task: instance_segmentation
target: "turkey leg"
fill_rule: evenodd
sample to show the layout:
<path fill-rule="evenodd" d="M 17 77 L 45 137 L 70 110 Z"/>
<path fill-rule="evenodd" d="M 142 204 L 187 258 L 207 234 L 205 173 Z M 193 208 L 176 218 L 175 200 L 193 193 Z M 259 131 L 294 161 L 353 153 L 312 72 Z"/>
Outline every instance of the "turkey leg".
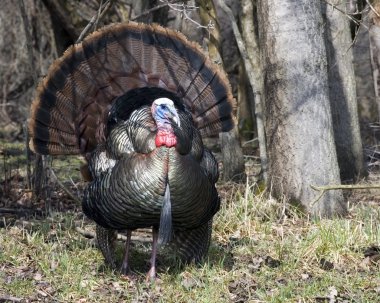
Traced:
<path fill-rule="evenodd" d="M 154 227 L 153 228 L 153 233 L 152 231 L 153 237 L 152 247 L 151 260 L 150 258 L 151 267 L 146 277 L 146 282 L 150 282 L 155 280 L 156 276 L 156 261 L 158 238 L 158 228 Z"/>
<path fill-rule="evenodd" d="M 129 252 L 131 237 L 132 232 L 131 230 L 127 230 L 127 238 L 125 244 L 125 250 L 123 258 L 123 260 L 120 271 L 122 275 L 127 275 L 129 271 L 129 260 L 128 262 L 129 256 Z"/>

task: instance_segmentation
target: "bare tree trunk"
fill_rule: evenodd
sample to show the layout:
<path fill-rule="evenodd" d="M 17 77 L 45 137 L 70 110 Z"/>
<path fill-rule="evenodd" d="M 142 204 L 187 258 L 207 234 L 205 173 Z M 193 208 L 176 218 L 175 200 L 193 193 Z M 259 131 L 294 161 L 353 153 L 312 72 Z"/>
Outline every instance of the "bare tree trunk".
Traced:
<path fill-rule="evenodd" d="M 260 24 L 260 38 L 263 49 L 263 56 L 265 67 L 264 78 L 267 142 L 269 158 L 269 178 L 274 194 L 279 197 L 283 195 L 292 202 L 301 204 L 309 212 L 317 216 L 329 216 L 346 213 L 346 208 L 341 190 L 331 191 L 315 202 L 316 194 L 309 185 L 322 184 L 340 184 L 340 178 L 334 139 L 331 111 L 329 101 L 326 50 L 324 44 L 323 22 L 321 12 L 320 0 L 263 0 L 259 2 L 258 13 Z"/>
<path fill-rule="evenodd" d="M 19 94 L 24 95 L 25 100 L 19 99 L 14 100 L 17 114 L 16 120 L 26 121 L 25 117 L 29 115 L 30 104 L 34 95 L 34 91 L 40 77 L 46 73 L 47 69 L 51 62 L 56 56 L 56 49 L 51 28 L 52 23 L 45 7 L 40 1 L 28 0 L 19 0 L 16 4 L 6 0 L 4 4 L 5 11 L 12 17 L 13 21 L 16 26 L 8 26 L 5 30 L 7 36 L 17 38 L 12 40 L 11 47 L 11 51 L 4 51 L 10 46 L 6 43 L 0 46 L 1 52 L 11 56 L 15 56 L 15 60 L 5 61 L 20 67 L 15 69 L 12 73 L 12 78 L 17 82 L 30 82 L 30 87 L 22 84 Z M 45 185 L 44 170 L 41 156 L 37 154 L 33 174 L 33 178 L 31 178 L 31 157 L 29 148 L 27 123 L 25 123 L 25 146 L 27 162 L 27 171 L 28 187 L 33 186 L 34 199 L 40 196 Z M 21 109 L 26 106 L 25 114 Z M 24 55 L 28 59 L 24 63 Z M 2 26 L 0 26 L 0 31 L 3 31 Z M 11 84 L 14 81 L 8 79 Z M 2 21 L 6 22 L 6 18 Z M 27 66 L 29 69 L 25 70 Z M 33 80 L 26 80 L 30 78 Z"/>
<path fill-rule="evenodd" d="M 256 5 L 257 1 L 251 0 L 242 0 L 242 37 L 245 43 L 248 57 L 253 70 L 249 70 L 250 76 L 251 88 L 253 93 L 253 102 L 251 103 L 252 117 L 256 117 L 257 135 L 259 143 L 260 154 L 262 174 L 265 184 L 268 180 L 267 166 L 268 164 L 264 123 L 265 119 L 263 109 L 264 98 L 262 98 L 263 90 L 263 70 L 262 61 L 260 56 L 259 39 L 257 32 L 258 25 L 257 24 L 257 12 L 254 8 L 254 1 Z"/>
<path fill-rule="evenodd" d="M 380 114 L 380 86 L 379 88 L 380 82 L 380 17 L 376 14 L 380 14 L 380 2 L 375 2 L 372 10 L 370 10 L 368 15 L 369 21 L 369 30 L 370 44 L 371 60 L 373 75 L 375 95 L 379 114 Z"/>
<path fill-rule="evenodd" d="M 374 122 L 379 120 L 379 110 L 377 106 L 374 85 L 374 83 L 371 65 L 370 42 L 368 27 L 369 28 L 368 8 L 366 13 L 365 13 L 361 23 L 356 37 L 356 41 L 353 47 L 353 54 L 356 83 L 357 99 L 359 110 L 359 116 L 362 120 Z"/>
<path fill-rule="evenodd" d="M 250 86 L 243 60 L 241 59 L 239 70 L 238 95 L 239 105 L 238 119 L 239 123 L 239 129 L 241 134 L 246 139 L 251 138 L 255 127 L 254 126 L 254 94 Z M 255 69 L 254 77 L 256 78 L 256 83 L 259 83 L 261 75 L 262 76 L 259 58 L 259 53 L 258 44 L 253 15 L 254 12 L 252 0 L 241 0 L 242 13 L 240 21 L 242 36 L 245 43 L 248 57 L 252 65 Z M 248 130 L 251 133 L 245 134 Z M 260 88 L 256 88 L 256 89 L 261 91 Z"/>
<path fill-rule="evenodd" d="M 254 0 L 241 0 L 242 8 L 242 15 L 241 22 L 242 32 L 242 36 L 246 46 L 247 54 L 254 70 L 254 77 L 257 91 L 262 91 L 263 82 L 262 67 L 260 55 L 259 43 L 257 33 L 257 25 L 254 19 L 254 8 L 253 4 Z"/>
<path fill-rule="evenodd" d="M 356 93 L 356 85 L 353 65 L 352 44 L 350 33 L 349 21 L 347 17 L 335 8 L 322 1 L 322 14 L 326 23 L 326 32 L 325 39 L 328 67 L 328 73 L 329 93 L 333 122 L 334 134 L 341 179 L 342 181 L 355 182 L 357 178 L 365 174 L 363 154 L 358 115 Z M 331 0 L 330 3 L 343 10 L 346 5 L 345 1 L 339 0 Z"/>
<path fill-rule="evenodd" d="M 245 175 L 244 169 L 245 170 L 243 154 L 238 137 L 237 126 L 228 133 L 220 133 L 219 137 L 221 146 L 223 162 L 223 180 L 241 180 Z M 222 61 L 220 53 L 220 37 L 221 37 L 218 23 L 216 17 L 216 13 L 214 5 L 211 0 L 200 0 L 200 6 L 201 12 L 200 14 L 203 24 L 208 24 L 210 19 L 215 25 L 214 31 L 210 32 L 210 37 L 207 41 L 210 58 L 215 62 L 222 64 Z"/>

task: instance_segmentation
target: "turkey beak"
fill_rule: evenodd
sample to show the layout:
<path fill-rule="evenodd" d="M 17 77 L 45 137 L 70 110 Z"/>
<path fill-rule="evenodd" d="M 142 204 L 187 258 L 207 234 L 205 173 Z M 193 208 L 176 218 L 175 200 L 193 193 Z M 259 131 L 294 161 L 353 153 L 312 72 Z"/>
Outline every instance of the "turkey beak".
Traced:
<path fill-rule="evenodd" d="M 168 110 L 170 114 L 169 120 L 173 123 L 175 123 L 179 128 L 180 126 L 180 121 L 179 116 L 177 110 L 173 107 L 169 107 Z"/>

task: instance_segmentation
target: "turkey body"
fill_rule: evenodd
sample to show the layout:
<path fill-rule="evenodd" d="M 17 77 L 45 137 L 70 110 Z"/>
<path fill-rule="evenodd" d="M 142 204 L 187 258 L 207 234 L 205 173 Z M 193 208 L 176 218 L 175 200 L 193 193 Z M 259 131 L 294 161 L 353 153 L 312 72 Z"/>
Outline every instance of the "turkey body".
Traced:
<path fill-rule="evenodd" d="M 175 147 L 156 147 L 154 141 L 156 131 L 154 121 L 147 106 L 134 111 L 129 120 L 121 122 L 113 129 L 106 144 L 98 148 L 93 154 L 90 163 L 94 181 L 87 187 L 83 201 L 83 208 L 85 213 L 103 227 L 120 230 L 159 226 L 165 191 L 168 185 L 170 191 L 172 220 L 174 230 L 189 229 L 196 228 L 208 222 L 219 208 L 219 199 L 215 186 L 218 176 L 217 162 L 211 153 L 203 147 L 202 140 L 198 130 L 192 124 L 191 117 L 184 115 L 187 119 L 181 117 L 181 125 L 188 128 L 184 131 L 187 136 L 184 140 L 190 140 L 188 150 L 180 151 Z M 96 167 L 100 162 L 104 163 L 101 169 Z"/>
<path fill-rule="evenodd" d="M 30 147 L 34 152 L 45 155 L 83 155 L 88 163 L 91 180 L 85 190 L 82 204 L 84 213 L 96 223 L 96 233 L 99 247 L 110 267 L 117 268 L 114 252 L 114 244 L 118 230 L 127 231 L 125 251 L 121 267 L 122 273 L 129 273 L 128 257 L 132 231 L 137 228 L 152 227 L 153 232 L 150 279 L 155 277 L 155 266 L 158 243 L 166 244 L 171 241 L 183 262 L 200 261 L 206 255 L 210 243 L 213 217 L 220 207 L 220 201 L 215 185 L 218 179 L 218 165 L 212 153 L 203 146 L 202 138 L 215 135 L 232 129 L 234 122 L 232 113 L 234 101 L 226 75 L 205 56 L 198 45 L 189 41 L 180 33 L 155 25 L 131 23 L 117 24 L 106 27 L 92 34 L 81 43 L 71 47 L 50 68 L 47 76 L 39 85 L 36 98 L 32 104 L 29 128 L 31 138 Z"/>

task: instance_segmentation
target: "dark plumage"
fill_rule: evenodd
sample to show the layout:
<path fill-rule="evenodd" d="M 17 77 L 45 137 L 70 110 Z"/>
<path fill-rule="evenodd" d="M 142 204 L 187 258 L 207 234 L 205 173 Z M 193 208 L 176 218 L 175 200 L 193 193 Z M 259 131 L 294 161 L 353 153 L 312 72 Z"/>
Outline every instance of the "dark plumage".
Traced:
<path fill-rule="evenodd" d="M 38 95 L 32 106 L 30 129 L 32 151 L 43 154 L 83 154 L 87 159 L 92 179 L 85 191 L 83 201 L 83 212 L 97 223 L 97 236 L 100 248 L 108 264 L 112 267 L 116 266 L 112 244 L 117 230 L 127 230 L 126 252 L 121 271 L 125 273 L 129 270 L 128 253 L 131 230 L 142 227 L 153 227 L 152 267 L 147 277 L 154 278 L 157 241 L 164 244 L 170 241 L 174 243 L 183 261 L 200 261 L 206 254 L 210 243 L 212 219 L 220 204 L 215 185 L 218 178 L 218 167 L 212 153 L 203 146 L 202 136 L 216 135 L 219 131 L 229 131 L 233 125 L 232 113 L 233 99 L 225 75 L 205 57 L 197 45 L 188 41 L 179 33 L 157 26 L 130 23 L 110 26 L 93 34 L 78 45 L 71 47 L 52 67 L 43 83 L 39 86 Z"/>

